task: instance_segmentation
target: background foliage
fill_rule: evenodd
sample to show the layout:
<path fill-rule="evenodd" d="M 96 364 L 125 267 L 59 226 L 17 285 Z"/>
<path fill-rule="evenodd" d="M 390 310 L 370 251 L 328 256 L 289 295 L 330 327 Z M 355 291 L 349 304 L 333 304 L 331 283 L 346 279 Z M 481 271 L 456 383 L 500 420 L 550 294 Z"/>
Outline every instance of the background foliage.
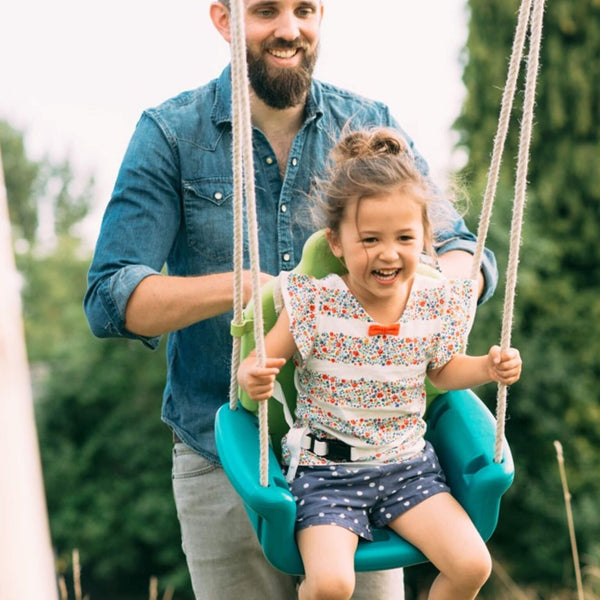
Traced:
<path fill-rule="evenodd" d="M 572 564 L 553 440 L 560 440 L 564 447 L 580 553 L 584 567 L 600 566 L 600 515 L 596 507 L 600 492 L 600 404 L 596 395 L 600 370 L 600 245 L 600 179 L 597 174 L 600 158 L 600 0 L 551 0 L 547 5 L 541 63 L 513 339 L 526 361 L 522 380 L 509 393 L 507 432 L 516 465 L 516 481 L 504 499 L 499 525 L 491 543 L 494 556 L 502 560 L 514 580 L 537 588 L 539 598 L 550 598 L 550 590 L 574 587 Z M 0 121 L 0 137 L 18 265 L 24 280 L 23 294 L 27 341 L 35 388 L 36 408 L 52 534 L 59 571 L 67 569 L 72 548 L 80 548 L 84 588 L 94 599 L 147 598 L 148 576 L 158 575 L 162 587 L 173 586 L 179 599 L 190 595 L 171 492 L 169 432 L 159 419 L 164 373 L 164 347 L 153 353 L 132 341 L 93 340 L 85 322 L 81 304 L 90 257 L 77 235 L 76 225 L 87 215 L 93 195 L 93 181 L 77 182 L 68 162 L 33 161 L 27 156 L 22 133 Z M 455 125 L 469 158 L 462 174 L 471 195 L 470 226 L 475 231 L 486 178 L 518 8 L 517 0 L 469 2 L 470 28 L 463 58 L 467 99 Z M 519 97 L 505 155 L 488 245 L 496 252 L 502 275 L 505 268 L 517 146 Z M 482 353 L 499 338 L 503 293 L 502 284 L 493 299 L 479 310 L 469 350 Z M 411 589 L 431 575 L 426 568 L 413 570 L 407 578 Z M 494 386 L 477 390 L 491 408 L 496 403 Z M 53 215 L 51 231 L 40 234 L 40 213 Z"/>
<path fill-rule="evenodd" d="M 28 351 L 31 368 L 52 538 L 59 572 L 70 571 L 71 551 L 78 547 L 81 556 L 83 588 L 93 599 L 147 598 L 149 576 L 157 576 L 162 589 L 169 586 L 176 590 L 178 599 L 191 598 L 171 489 L 170 431 L 160 422 L 160 406 L 165 378 L 165 361 L 163 344 L 154 353 L 131 341 L 93 339 L 81 308 L 90 256 L 77 234 L 76 225 L 88 214 L 94 181 L 76 182 L 68 161 L 56 166 L 46 159 L 36 162 L 27 158 L 22 134 L 0 120 L 0 137 L 18 266 L 24 280 L 22 293 Z M 42 203 L 51 203 L 51 227 L 40 240 L 38 224 Z"/>
<path fill-rule="evenodd" d="M 600 515 L 597 510 L 600 482 L 597 475 L 600 456 L 600 405 L 597 391 L 600 372 L 600 296 L 598 292 L 600 269 L 600 180 L 597 173 L 600 161 L 600 1 L 551 0 L 547 2 L 529 173 L 529 183 L 512 344 L 519 347 L 524 358 L 524 377 L 509 393 L 507 432 L 516 465 L 516 482 L 504 500 L 499 526 L 491 545 L 505 561 L 513 577 L 548 590 L 575 585 L 553 440 L 560 440 L 564 446 L 579 547 L 584 566 L 600 564 Z M 502 2 L 469 2 L 471 19 L 465 57 L 464 81 L 469 95 L 456 124 L 461 144 L 470 154 L 463 175 L 470 183 L 472 199 L 482 198 L 519 1 L 509 0 Z M 520 96 L 513 116 L 495 208 L 489 244 L 498 257 L 502 275 L 506 262 L 521 100 Z M 471 341 L 471 351 L 483 351 L 493 335 L 499 335 L 503 296 L 501 287 L 491 302 L 480 309 Z M 495 403 L 495 389 L 489 386 L 479 391 L 493 407 Z M 470 214 L 475 218 L 480 207 L 476 200 Z"/>

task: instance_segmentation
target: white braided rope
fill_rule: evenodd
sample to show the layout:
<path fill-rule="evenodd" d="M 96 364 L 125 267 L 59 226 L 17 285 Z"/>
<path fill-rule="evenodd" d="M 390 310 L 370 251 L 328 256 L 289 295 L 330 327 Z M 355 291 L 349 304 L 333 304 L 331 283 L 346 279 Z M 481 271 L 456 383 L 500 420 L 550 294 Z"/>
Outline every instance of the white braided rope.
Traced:
<path fill-rule="evenodd" d="M 511 55 L 505 87 L 503 93 L 497 131 L 494 140 L 491 162 L 478 226 L 476 247 L 473 258 L 471 278 L 476 279 L 481 268 L 483 252 L 491 220 L 492 209 L 498 181 L 503 151 L 506 139 L 528 27 L 531 23 L 531 32 L 526 79 L 525 98 L 521 125 L 511 232 L 500 345 L 502 350 L 510 348 L 510 336 L 513 323 L 519 252 L 526 191 L 526 178 L 535 100 L 535 91 L 539 61 L 544 4 L 544 0 L 522 0 Z M 498 384 L 496 411 L 496 432 L 494 452 L 494 462 L 501 462 L 504 442 L 507 396 L 507 385 Z"/>
<path fill-rule="evenodd" d="M 538 73 L 545 0 L 535 0 L 531 22 L 531 33 L 526 76 L 523 116 L 521 125 L 513 210 L 503 313 L 501 340 L 501 349 L 505 350 L 510 347 L 514 310 L 514 305 L 524 209 L 526 198 L 527 174 L 535 100 L 535 93 Z M 497 396 L 495 462 L 501 462 L 505 427 L 507 386 L 499 383 Z"/>
<path fill-rule="evenodd" d="M 234 204 L 234 295 L 232 324 L 239 327 L 243 326 L 243 273 L 240 265 L 243 265 L 243 216 L 244 176 L 243 143 L 241 131 L 241 123 L 242 119 L 241 110 L 242 100 L 239 85 L 232 85 L 232 114 L 235 110 L 235 115 L 232 116 L 232 157 Z M 237 373 L 240 364 L 241 342 L 241 336 L 234 335 L 231 361 L 229 403 L 231 410 L 236 410 L 238 398 Z M 232 41 L 232 81 L 238 81 L 238 61 L 233 59 L 236 54 L 233 47 L 237 40 Z"/>
<path fill-rule="evenodd" d="M 517 26 L 515 33 L 505 87 L 503 92 L 501 106 L 496 135 L 494 139 L 491 162 L 478 225 L 477 242 L 473 258 L 471 279 L 477 279 L 481 266 L 484 248 L 488 233 L 499 175 L 503 152 L 508 130 L 518 78 L 530 15 L 531 7 L 533 0 L 523 0 L 520 8 Z"/>
<path fill-rule="evenodd" d="M 245 196 L 247 214 L 252 294 L 254 301 L 254 334 L 257 364 L 263 367 L 265 363 L 264 330 L 260 289 L 260 269 L 252 139 L 252 129 L 247 68 L 245 38 L 244 5 L 243 0 L 230 0 L 231 10 L 232 97 L 234 181 L 234 193 L 238 194 L 234 199 L 235 208 L 234 227 L 239 232 L 235 236 L 239 245 L 234 254 L 234 284 L 241 288 L 243 261 L 242 235 L 243 221 L 243 201 Z M 259 402 L 260 473 L 260 485 L 268 486 L 268 402 Z M 232 359 L 232 380 L 231 387 L 237 392 L 235 377 L 239 363 L 239 342 L 233 346 L 237 351 L 237 356 Z M 235 299 L 240 308 L 234 308 L 234 315 L 241 311 L 241 292 L 234 290 Z M 237 164 L 238 154 L 241 155 L 241 164 Z M 236 183 L 235 178 L 241 178 L 241 183 Z M 230 391 L 230 404 L 234 392 Z"/>

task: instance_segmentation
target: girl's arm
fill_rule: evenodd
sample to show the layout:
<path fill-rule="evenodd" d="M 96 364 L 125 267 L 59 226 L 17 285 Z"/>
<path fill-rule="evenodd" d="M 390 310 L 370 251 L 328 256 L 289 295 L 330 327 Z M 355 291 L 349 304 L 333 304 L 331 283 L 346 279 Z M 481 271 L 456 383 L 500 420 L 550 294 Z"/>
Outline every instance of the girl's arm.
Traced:
<path fill-rule="evenodd" d="M 289 316 L 285 308 L 281 312 L 275 324 L 265 337 L 265 350 L 266 358 L 264 367 L 258 367 L 256 359 L 256 355 L 254 350 L 241 362 L 237 375 L 238 383 L 253 401 L 267 400 L 273 395 L 274 381 L 281 368 L 294 353 L 298 350 L 290 330 Z"/>
<path fill-rule="evenodd" d="M 462 354 L 456 355 L 442 367 L 430 370 L 426 373 L 433 384 L 440 389 L 451 390 L 466 389 L 494 381 L 508 385 L 516 382 L 520 377 L 522 362 L 518 350 L 511 348 L 505 352 L 501 352 L 499 346 L 493 346 L 487 355 L 474 357 Z"/>

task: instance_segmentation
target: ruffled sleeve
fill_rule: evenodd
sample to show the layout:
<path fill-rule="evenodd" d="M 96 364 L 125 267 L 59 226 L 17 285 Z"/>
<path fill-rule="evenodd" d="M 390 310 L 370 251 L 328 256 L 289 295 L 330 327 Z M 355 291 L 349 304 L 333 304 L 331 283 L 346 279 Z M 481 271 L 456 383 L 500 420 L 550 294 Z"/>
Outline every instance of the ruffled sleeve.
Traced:
<path fill-rule="evenodd" d="M 281 274 L 281 288 L 282 298 L 290 320 L 290 330 L 294 338 L 301 360 L 305 361 L 310 354 L 316 337 L 320 302 L 320 297 L 318 285 L 318 281 L 310 276 L 289 272 Z"/>
<path fill-rule="evenodd" d="M 472 280 L 455 279 L 445 281 L 443 297 L 443 315 L 442 326 L 435 354 L 427 367 L 432 369 L 441 367 L 445 364 L 455 355 L 465 351 L 468 337 L 473 321 L 476 308 L 477 296 L 476 281 Z"/>

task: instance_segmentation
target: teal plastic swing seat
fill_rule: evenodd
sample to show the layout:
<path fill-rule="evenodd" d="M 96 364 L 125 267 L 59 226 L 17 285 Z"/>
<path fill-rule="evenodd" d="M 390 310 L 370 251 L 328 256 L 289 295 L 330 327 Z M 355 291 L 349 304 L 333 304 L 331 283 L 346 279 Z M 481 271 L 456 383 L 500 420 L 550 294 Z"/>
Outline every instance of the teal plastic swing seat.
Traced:
<path fill-rule="evenodd" d="M 260 453 L 256 404 L 241 394 L 238 410 L 232 410 L 227 403 L 217 412 L 215 430 L 218 452 L 224 470 L 243 502 L 267 560 L 277 569 L 290 574 L 304 574 L 304 569 L 295 539 L 296 505 L 280 466 L 280 441 L 287 428 L 281 404 L 272 398 L 269 402 L 269 428 L 271 440 L 269 455 L 268 486 L 260 486 Z M 427 438 L 435 448 L 453 495 L 467 512 L 483 539 L 487 541 L 495 529 L 498 519 L 501 498 L 514 480 L 514 467 L 509 447 L 504 439 L 502 462 L 494 463 L 495 421 L 490 411 L 474 393 L 468 390 L 443 392 L 428 386 Z M 428 561 L 426 557 L 416 548 L 389 529 L 374 529 L 374 542 L 360 541 L 355 556 L 355 571 L 369 571 L 405 567 Z M 332 272 L 343 273 L 343 267 L 330 252 L 323 233 L 318 231 L 306 242 L 301 263 L 294 270 L 320 277 Z M 293 363 L 289 360 L 278 377 L 289 407 L 293 415 L 296 397 L 293 382 Z M 267 331 L 276 321 L 272 284 L 263 289 L 262 297 L 263 319 Z M 255 345 L 250 327 L 242 337 L 242 356 L 246 356 Z M 248 319 L 252 318 L 253 311 L 250 305 L 245 314 Z"/>

